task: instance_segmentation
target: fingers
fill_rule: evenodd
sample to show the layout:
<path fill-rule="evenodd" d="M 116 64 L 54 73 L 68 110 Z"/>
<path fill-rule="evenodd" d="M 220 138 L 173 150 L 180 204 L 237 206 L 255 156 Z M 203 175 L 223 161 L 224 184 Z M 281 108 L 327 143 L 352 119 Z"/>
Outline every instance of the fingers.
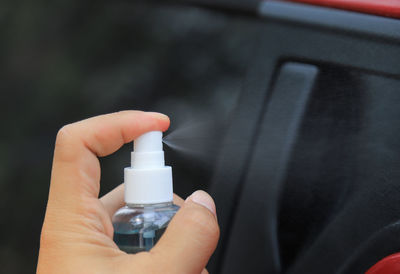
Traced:
<path fill-rule="evenodd" d="M 160 262 L 165 262 L 167 269 L 175 269 L 177 273 L 201 273 L 204 269 L 217 244 L 219 236 L 219 227 L 217 222 L 215 205 L 211 197 L 203 191 L 196 191 L 186 200 L 169 225 L 165 233 L 154 248 L 150 252 L 154 258 Z"/>
<path fill-rule="evenodd" d="M 100 200 L 103 204 L 106 210 L 110 217 L 114 215 L 117 210 L 125 205 L 124 198 L 124 184 L 121 184 L 115 188 L 111 191 L 100 198 Z M 174 204 L 181 206 L 183 204 L 184 200 L 178 196 L 179 195 L 174 194 Z"/>
<path fill-rule="evenodd" d="M 175 194 L 174 193 L 173 199 L 173 203 L 181 207 L 183 205 L 184 201 L 182 198 Z"/>
<path fill-rule="evenodd" d="M 100 198 L 100 200 L 103 204 L 106 210 L 110 217 L 112 217 L 117 210 L 125 205 L 124 198 L 124 184 L 121 184 Z"/>
<path fill-rule="evenodd" d="M 156 113 L 149 113 L 137 111 L 125 111 L 121 112 L 99 116 L 68 125 L 62 128 L 58 133 L 57 137 L 53 163 L 52 176 L 49 199 L 49 203 L 54 202 L 64 205 L 75 205 L 82 203 L 82 199 L 87 198 L 97 198 L 99 193 L 100 169 L 99 161 L 96 156 L 104 156 L 113 153 L 125 143 L 129 142 L 146 132 L 156 130 L 165 131 L 169 125 L 169 119 L 164 115 Z"/>

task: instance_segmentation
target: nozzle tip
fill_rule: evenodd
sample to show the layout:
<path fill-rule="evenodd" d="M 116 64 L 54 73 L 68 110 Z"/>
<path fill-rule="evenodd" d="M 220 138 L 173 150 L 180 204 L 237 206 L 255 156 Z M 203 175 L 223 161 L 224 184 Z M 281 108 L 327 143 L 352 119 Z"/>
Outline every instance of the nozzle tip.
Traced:
<path fill-rule="evenodd" d="M 134 140 L 134 151 L 137 152 L 148 152 L 163 151 L 162 142 L 162 135 L 163 135 L 161 131 L 152 131 L 144 134 L 140 136 Z"/>

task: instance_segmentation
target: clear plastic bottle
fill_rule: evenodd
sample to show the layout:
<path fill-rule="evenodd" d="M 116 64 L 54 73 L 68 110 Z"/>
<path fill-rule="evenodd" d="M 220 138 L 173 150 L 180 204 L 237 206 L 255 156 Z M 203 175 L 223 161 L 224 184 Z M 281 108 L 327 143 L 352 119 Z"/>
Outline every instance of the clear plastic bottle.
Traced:
<path fill-rule="evenodd" d="M 158 241 L 166 229 L 170 221 L 177 211 L 179 207 L 171 202 L 163 203 L 144 205 L 128 205 L 118 210 L 113 218 L 114 234 L 114 240 L 121 250 L 131 254 L 143 251 L 149 251 Z"/>
<path fill-rule="evenodd" d="M 115 214 L 112 219 L 114 230 L 114 242 L 118 245 L 120 249 L 128 253 L 135 253 L 143 251 L 149 251 L 156 243 L 166 229 L 170 221 L 180 207 L 173 204 L 172 169 L 170 166 L 165 166 L 164 156 L 164 152 L 162 148 L 162 132 L 158 131 L 153 131 L 143 134 L 134 140 L 134 150 L 131 155 L 131 166 L 124 169 L 125 200 L 126 206 L 118 210 Z"/>

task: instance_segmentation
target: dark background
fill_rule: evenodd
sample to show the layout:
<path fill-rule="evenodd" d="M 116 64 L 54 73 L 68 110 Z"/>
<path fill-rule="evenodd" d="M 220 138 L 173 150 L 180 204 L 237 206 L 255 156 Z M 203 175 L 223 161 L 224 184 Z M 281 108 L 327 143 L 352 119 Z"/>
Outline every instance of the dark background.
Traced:
<path fill-rule="evenodd" d="M 251 13 L 258 1 L 215 0 L 216 9 L 210 9 L 211 1 L 205 0 L 202 7 L 194 7 L 195 0 L 187 0 L 189 4 L 133 1 L 84 1 L 55 1 L 3 1 L 0 11 L 0 87 L 1 94 L 0 177 L 1 228 L 0 261 L 4 273 L 29 273 L 35 271 L 41 226 L 44 216 L 50 178 L 52 154 L 56 133 L 63 125 L 95 115 L 126 109 L 139 109 L 163 112 L 170 116 L 172 122 L 168 140 L 184 149 L 165 148 L 167 163 L 173 166 L 175 192 L 184 197 L 199 188 L 209 191 L 216 200 L 221 233 L 219 245 L 208 267 L 211 273 L 363 273 L 382 258 L 399 251 L 400 243 L 399 201 L 400 161 L 399 122 L 400 52 L 399 20 L 279 1 L 267 1 Z M 130 143 L 115 154 L 102 159 L 101 194 L 105 193 L 122 182 L 123 167 L 130 165 Z"/>
<path fill-rule="evenodd" d="M 236 101 L 254 43 L 254 22 L 240 16 L 228 16 L 221 13 L 200 8 L 125 1 L 22 1 L 2 1 L 0 8 L 0 124 L 0 207 L 1 211 L 0 262 L 2 273 L 34 273 L 37 261 L 40 232 L 46 205 L 55 137 L 59 128 L 66 124 L 92 116 L 127 109 L 137 109 L 163 112 L 170 115 L 173 129 L 189 123 L 209 121 L 210 117 L 227 118 Z M 175 191 L 184 197 L 196 189 L 207 188 L 212 171 L 212 159 L 199 159 L 167 149 L 167 162 L 174 166 Z M 101 192 L 105 193 L 123 181 L 123 167 L 129 165 L 131 145 L 126 145 L 118 152 L 101 160 L 102 168 Z"/>

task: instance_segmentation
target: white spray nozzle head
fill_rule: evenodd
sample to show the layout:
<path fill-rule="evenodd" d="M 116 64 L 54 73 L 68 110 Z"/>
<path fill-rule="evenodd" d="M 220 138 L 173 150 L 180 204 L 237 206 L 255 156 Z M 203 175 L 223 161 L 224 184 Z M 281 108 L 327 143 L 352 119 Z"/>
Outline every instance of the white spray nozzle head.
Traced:
<path fill-rule="evenodd" d="M 162 131 L 151 131 L 140 136 L 134 140 L 134 150 L 131 154 L 131 167 L 125 168 L 124 174 L 125 192 L 125 201 L 129 204 L 149 204 L 171 202 L 173 198 L 172 179 L 172 171 L 171 167 L 165 165 L 164 158 L 164 154 L 162 142 Z"/>
<path fill-rule="evenodd" d="M 143 168 L 160 167 L 165 165 L 164 160 L 164 155 L 162 143 L 162 131 L 151 131 L 140 136 L 134 140 L 134 150 L 131 156 L 131 168 Z"/>
<path fill-rule="evenodd" d="M 160 131 L 151 131 L 140 136 L 136 139 L 134 141 L 134 152 L 148 152 L 161 151 L 163 150 L 162 143 L 162 132 Z"/>

